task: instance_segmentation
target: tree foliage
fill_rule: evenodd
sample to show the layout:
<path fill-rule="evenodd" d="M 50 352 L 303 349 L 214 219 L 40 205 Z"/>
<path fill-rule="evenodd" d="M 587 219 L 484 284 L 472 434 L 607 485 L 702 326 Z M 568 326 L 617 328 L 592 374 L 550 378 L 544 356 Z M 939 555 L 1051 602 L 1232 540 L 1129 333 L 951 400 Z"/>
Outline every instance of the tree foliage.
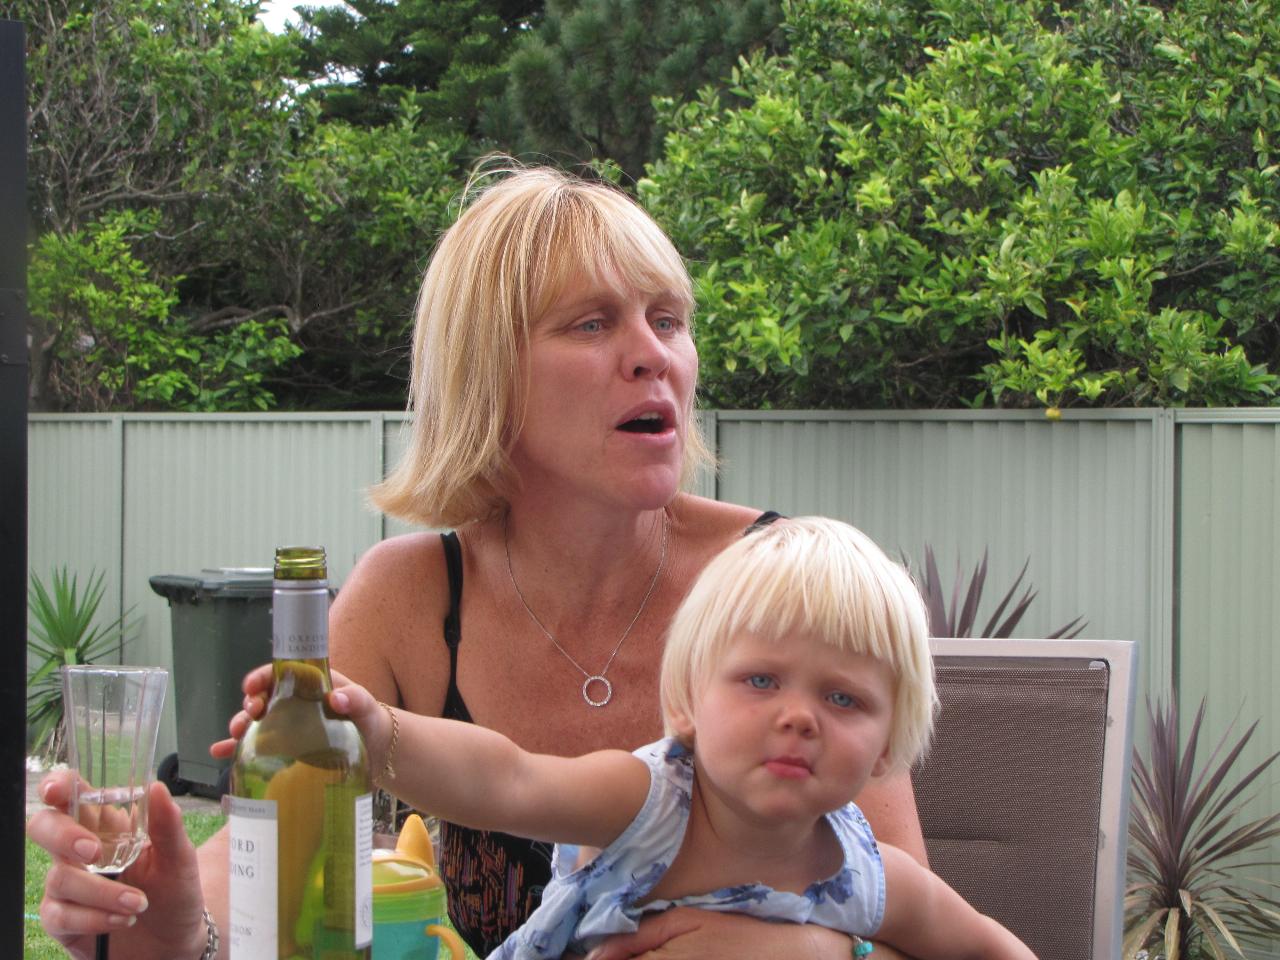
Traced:
<path fill-rule="evenodd" d="M 700 300 L 697 328 L 707 397 L 716 406 L 1178 405 L 1274 403 L 1280 348 L 1280 165 L 1271 143 L 1280 127 L 1280 0 L 1189 0 L 1167 7 L 1128 0 L 769 0 L 688 0 L 365 0 L 338 9 L 303 9 L 303 28 L 275 37 L 256 24 L 256 0 L 11 0 L 3 10 L 28 24 L 33 409 L 153 409 L 370 408 L 402 405 L 414 286 L 476 156 L 498 145 L 572 165 L 588 160 L 631 182 L 691 261 Z"/>
<path fill-rule="evenodd" d="M 271 378 L 271 387 L 286 403 L 326 409 L 393 408 L 403 405 L 408 367 L 408 334 L 415 291 L 430 250 L 447 223 L 466 166 L 464 137 L 435 132 L 406 101 L 392 123 L 377 127 L 358 127 L 339 121 L 322 122 L 314 104 L 296 111 L 287 133 L 254 158 L 243 158 L 256 174 L 205 200 L 200 219 L 217 227 L 206 234 L 209 252 L 183 284 L 186 301 L 201 317 L 204 330 L 266 317 L 281 317 L 304 352 L 297 361 Z"/>
<path fill-rule="evenodd" d="M 413 103 L 397 107 L 386 124 L 372 129 L 321 120 L 320 107 L 295 97 L 293 40 L 270 35 L 252 20 L 258 4 L 246 0 L 120 0 L 111 4 L 25 0 L 33 97 L 30 118 L 33 225 L 38 235 L 31 262 L 32 406 L 37 409 L 261 409 L 276 403 L 345 406 L 401 404 L 405 331 L 418 269 L 446 218 L 463 166 L 463 138 L 430 130 Z"/>
<path fill-rule="evenodd" d="M 264 384 L 266 374 L 300 352 L 269 317 L 207 330 L 178 295 L 184 272 L 196 265 L 193 252 L 212 228 L 199 217 L 204 200 L 247 174 L 234 158 L 256 155 L 264 138 L 286 121 L 280 109 L 292 52 L 288 44 L 252 25 L 254 5 L 227 0 L 124 0 L 109 4 L 27 0 L 17 12 L 27 22 L 31 102 L 29 123 L 32 226 L 38 235 L 30 263 L 31 402 L 34 409 L 262 409 L 274 399 Z"/>
<path fill-rule="evenodd" d="M 507 59 L 518 37 L 540 17 L 543 0 L 351 0 L 343 6 L 299 7 L 300 77 L 315 84 L 307 94 L 320 102 L 325 116 L 368 127 L 393 122 L 403 100 L 408 99 L 427 121 L 449 130 L 475 135 L 483 102 L 500 94 L 505 84 Z"/>
<path fill-rule="evenodd" d="M 1275 392 L 1275 320 L 1280 301 L 1280 180 L 1268 146 L 1280 101 L 1273 65 L 1280 50 L 1275 4 L 1227 0 L 1189 0 L 1166 10 L 1137 3 L 1087 0 L 1068 9 L 1014 0 L 789 0 L 785 5 L 788 54 L 752 57 L 732 74 L 733 104 L 711 88 L 689 103 L 666 100 L 659 111 L 671 134 L 639 192 L 696 266 L 704 382 L 719 405 L 855 406 L 1133 404 L 1226 404 L 1268 402 Z"/>
<path fill-rule="evenodd" d="M 657 94 L 683 101 L 705 84 L 718 82 L 741 54 L 776 43 L 780 11 L 776 0 L 548 0 L 542 23 L 519 43 L 507 65 L 508 75 L 504 101 L 490 106 L 487 132 L 500 143 L 543 155 L 558 163 L 610 159 L 633 179 L 660 152 L 661 136 L 651 99 Z"/>
<path fill-rule="evenodd" d="M 134 254 L 138 233 L 153 233 L 158 218 L 154 211 L 142 214 L 125 211 L 107 214 L 83 228 L 66 234 L 44 233 L 34 251 L 29 293 L 39 344 L 40 367 L 33 372 L 41 396 L 56 396 L 73 410 L 158 409 L 189 410 L 268 409 L 272 396 L 263 386 L 264 373 L 301 353 L 277 320 L 250 320 L 209 336 L 200 336 L 173 309 L 178 301 L 171 278 L 158 277 Z"/>

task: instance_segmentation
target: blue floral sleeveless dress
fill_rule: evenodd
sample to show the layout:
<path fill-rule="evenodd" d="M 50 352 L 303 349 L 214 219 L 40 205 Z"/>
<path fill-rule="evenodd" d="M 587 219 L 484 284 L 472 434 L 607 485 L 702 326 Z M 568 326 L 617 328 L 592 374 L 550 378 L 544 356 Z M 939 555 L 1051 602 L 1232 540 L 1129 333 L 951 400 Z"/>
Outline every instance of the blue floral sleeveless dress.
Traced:
<path fill-rule="evenodd" d="M 557 848 L 552 862 L 553 877 L 543 894 L 542 903 L 519 929 L 488 957 L 492 960 L 556 960 L 569 950 L 584 954 L 610 935 L 635 931 L 642 914 L 683 906 L 748 914 L 762 919 L 818 924 L 859 937 L 870 937 L 882 922 L 885 898 L 883 864 L 868 822 L 852 803 L 826 816 L 844 851 L 844 866 L 828 879 L 813 884 L 802 894 L 774 890 L 759 884 L 735 886 L 673 901 L 657 900 L 636 906 L 664 875 L 681 847 L 690 811 L 694 769 L 692 753 L 669 737 L 634 751 L 651 769 L 650 789 L 641 810 L 619 837 L 582 868 L 573 869 L 577 848 Z"/>

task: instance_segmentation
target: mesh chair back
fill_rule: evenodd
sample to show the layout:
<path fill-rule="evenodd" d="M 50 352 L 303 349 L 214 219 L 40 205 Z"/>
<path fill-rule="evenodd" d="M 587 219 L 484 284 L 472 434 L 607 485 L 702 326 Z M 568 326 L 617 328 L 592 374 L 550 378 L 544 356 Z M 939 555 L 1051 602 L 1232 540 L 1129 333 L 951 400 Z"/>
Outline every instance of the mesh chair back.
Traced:
<path fill-rule="evenodd" d="M 1101 847 L 1115 844 L 1103 834 L 1110 670 L 1107 660 L 1090 658 L 937 656 L 935 660 L 941 704 L 932 751 L 912 774 L 931 867 L 980 911 L 992 915 L 1023 939 L 1041 960 L 1087 960 L 1104 955 L 1095 947 Z"/>

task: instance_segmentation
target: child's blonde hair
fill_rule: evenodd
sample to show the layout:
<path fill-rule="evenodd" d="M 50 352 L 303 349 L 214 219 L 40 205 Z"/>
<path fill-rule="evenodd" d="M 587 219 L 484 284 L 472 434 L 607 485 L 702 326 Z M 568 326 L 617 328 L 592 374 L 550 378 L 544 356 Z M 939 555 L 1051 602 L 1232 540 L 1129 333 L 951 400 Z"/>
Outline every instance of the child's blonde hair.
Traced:
<path fill-rule="evenodd" d="M 719 659 L 741 632 L 781 639 L 795 630 L 815 634 L 842 650 L 868 655 L 886 663 L 895 675 L 895 693 L 888 759 L 892 767 L 908 767 L 922 756 L 928 744 L 937 703 L 924 600 L 909 575 L 862 532 L 842 522 L 817 516 L 779 521 L 732 544 L 707 565 L 674 616 L 667 639 L 661 671 L 661 701 L 667 735 L 675 735 L 679 719 L 694 717 L 694 705 Z"/>
<path fill-rule="evenodd" d="M 433 527 L 450 527 L 496 515 L 518 483 L 507 455 L 521 426 L 526 385 L 523 366 L 530 328 L 572 283 L 612 284 L 650 294 L 666 294 L 690 317 L 694 306 L 692 287 L 684 262 L 662 230 L 631 198 L 609 184 L 583 180 L 546 167 L 523 168 L 500 157 L 501 166 L 484 162 L 472 180 L 498 177 L 464 204 L 464 212 L 440 240 L 423 279 L 416 308 L 410 405 L 414 415 L 407 449 L 390 475 L 370 492 L 377 508 L 410 522 Z M 684 480 L 712 459 L 693 416 L 691 395 L 684 452 Z"/>

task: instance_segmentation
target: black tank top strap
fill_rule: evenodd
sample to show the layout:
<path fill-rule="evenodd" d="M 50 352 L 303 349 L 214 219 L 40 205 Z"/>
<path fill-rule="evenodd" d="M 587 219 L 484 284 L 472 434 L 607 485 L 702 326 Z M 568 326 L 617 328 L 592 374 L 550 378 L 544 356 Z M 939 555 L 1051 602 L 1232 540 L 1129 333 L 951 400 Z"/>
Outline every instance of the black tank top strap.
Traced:
<path fill-rule="evenodd" d="M 757 531 L 771 524 L 777 520 L 783 518 L 783 515 L 776 511 L 771 510 L 763 513 L 752 522 L 743 532 L 744 536 Z"/>
<path fill-rule="evenodd" d="M 458 649 L 461 639 L 460 607 L 463 585 L 463 567 L 460 541 L 455 531 L 440 534 L 445 556 L 450 598 L 449 607 L 443 625 L 444 639 L 450 655 L 449 681 L 442 713 L 445 718 L 471 722 L 472 718 L 457 685 L 457 671 Z"/>
<path fill-rule="evenodd" d="M 543 889 L 550 879 L 551 845 L 496 832 L 474 830 L 441 820 L 439 826 L 438 866 L 448 891 L 448 909 L 454 928 L 478 956 L 486 956 L 498 947 L 538 907 Z M 474 722 L 457 685 L 458 650 L 461 642 L 460 608 L 463 585 L 463 563 L 460 541 L 455 532 L 441 534 L 450 591 L 449 609 L 443 623 L 444 639 L 450 654 L 450 676 L 442 714 L 445 718 Z"/>

